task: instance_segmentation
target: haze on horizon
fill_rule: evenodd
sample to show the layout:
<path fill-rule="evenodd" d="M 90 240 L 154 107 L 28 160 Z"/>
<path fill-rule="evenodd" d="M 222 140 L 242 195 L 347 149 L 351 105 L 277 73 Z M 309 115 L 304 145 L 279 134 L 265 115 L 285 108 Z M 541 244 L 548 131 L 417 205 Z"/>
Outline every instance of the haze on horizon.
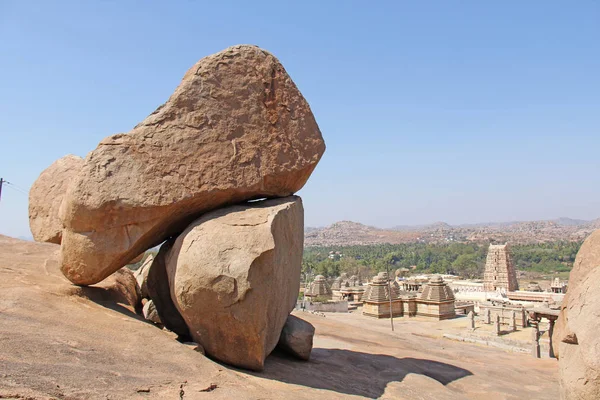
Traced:
<path fill-rule="evenodd" d="M 2 140 L 0 175 L 26 192 L 42 170 L 67 153 L 85 156 L 106 136 L 128 131 L 168 99 L 187 69 L 201 58 L 238 43 L 252 43 L 271 51 L 282 62 L 310 104 L 328 148 L 305 188 L 299 192 L 305 202 L 305 227 L 319 227 L 344 219 L 384 228 L 400 225 L 422 225 L 440 221 L 453 225 L 479 223 L 557 219 L 561 217 L 590 220 L 600 217 L 600 156 L 600 50 L 600 3 L 585 0 L 574 4 L 539 1 L 476 2 L 421 4 L 382 2 L 372 5 L 360 2 L 283 4 L 279 2 L 159 3 L 78 2 L 10 1 L 0 2 L 0 36 L 0 61 L 4 67 L 0 79 L 0 136 Z M 27 194 L 5 185 L 0 203 L 0 234 L 28 237 Z"/>

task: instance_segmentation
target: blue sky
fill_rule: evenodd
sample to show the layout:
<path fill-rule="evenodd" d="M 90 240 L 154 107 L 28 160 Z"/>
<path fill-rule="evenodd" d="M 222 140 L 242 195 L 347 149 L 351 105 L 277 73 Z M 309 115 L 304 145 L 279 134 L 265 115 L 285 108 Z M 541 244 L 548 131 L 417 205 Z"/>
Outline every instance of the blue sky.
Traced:
<path fill-rule="evenodd" d="M 85 156 L 104 136 L 128 131 L 168 98 L 187 69 L 202 57 L 238 43 L 257 44 L 278 56 L 310 104 L 328 146 L 324 157 L 300 195 L 304 197 L 307 226 L 320 226 L 347 219 L 382 227 L 445 221 L 451 223 L 546 219 L 564 216 L 588 219 L 600 217 L 600 3 L 593 1 L 455 1 L 391 2 L 337 1 L 268 2 L 136 1 L 54 1 L 0 0 L 0 176 L 27 190 L 45 167 L 67 153 Z M 0 204 L 0 234 L 29 237 L 26 194 L 5 186 Z"/>

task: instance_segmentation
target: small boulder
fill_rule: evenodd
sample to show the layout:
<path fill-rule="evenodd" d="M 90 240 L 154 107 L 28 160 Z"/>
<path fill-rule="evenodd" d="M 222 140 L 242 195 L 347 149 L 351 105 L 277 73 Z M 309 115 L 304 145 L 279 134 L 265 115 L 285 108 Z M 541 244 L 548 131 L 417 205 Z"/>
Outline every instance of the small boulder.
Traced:
<path fill-rule="evenodd" d="M 99 303 L 106 303 L 121 304 L 133 312 L 138 313 L 142 311 L 142 301 L 137 283 L 133 274 L 128 268 L 125 267 L 118 270 L 102 282 L 93 286 L 87 287 L 72 286 L 68 290 L 69 294 L 84 297 Z"/>
<path fill-rule="evenodd" d="M 289 196 L 302 188 L 319 161 L 325 149 L 323 138 L 308 104 L 280 62 L 272 54 L 255 46 L 238 45 L 202 59 L 188 71 L 170 99 L 128 133 L 106 137 L 86 158 L 83 167 L 69 188 L 61 214 L 64 225 L 61 253 L 61 271 L 74 284 L 89 285 L 100 281 L 142 252 L 181 232 L 193 221 L 204 213 L 224 206 L 254 199 Z"/>
<path fill-rule="evenodd" d="M 287 319 L 281 333 L 277 347 L 282 350 L 302 360 L 309 360 L 313 345 L 313 340 L 315 329 L 313 325 L 291 314 Z"/>
<path fill-rule="evenodd" d="M 171 292 L 165 262 L 165 258 L 175 241 L 171 239 L 162 244 L 158 253 L 152 261 L 147 274 L 146 287 L 149 297 L 152 301 L 161 321 L 167 329 L 175 333 L 182 338 L 186 339 L 190 337 L 188 326 L 176 307 L 171 297 Z"/>
<path fill-rule="evenodd" d="M 303 243 L 303 209 L 300 197 L 293 196 L 285 198 L 261 201 L 234 206 L 207 213 L 188 227 L 176 240 L 166 257 L 167 271 L 171 288 L 171 295 L 177 308 L 187 323 L 194 341 L 202 345 L 208 355 L 232 365 L 253 370 L 263 370 L 265 359 L 275 347 L 287 318 L 295 305 L 299 290 Z"/>
<path fill-rule="evenodd" d="M 134 273 L 138 286 L 140 289 L 140 293 L 142 298 L 149 298 L 147 286 L 147 281 L 148 273 L 152 264 L 155 256 L 151 253 L 146 258 L 141 266 Z"/>
<path fill-rule="evenodd" d="M 69 186 L 75 178 L 81 169 L 84 163 L 83 158 L 73 155 L 68 155 L 59 159 L 43 171 L 31 187 L 29 194 L 29 221 L 30 227 L 34 240 L 38 242 L 46 242 L 60 244 L 62 239 L 62 235 L 63 225 L 59 217 L 59 213 L 60 207 Z"/>
<path fill-rule="evenodd" d="M 145 319 L 150 321 L 156 324 L 162 324 L 162 322 L 154 304 L 154 303 L 151 299 L 144 304 L 142 312 Z"/>

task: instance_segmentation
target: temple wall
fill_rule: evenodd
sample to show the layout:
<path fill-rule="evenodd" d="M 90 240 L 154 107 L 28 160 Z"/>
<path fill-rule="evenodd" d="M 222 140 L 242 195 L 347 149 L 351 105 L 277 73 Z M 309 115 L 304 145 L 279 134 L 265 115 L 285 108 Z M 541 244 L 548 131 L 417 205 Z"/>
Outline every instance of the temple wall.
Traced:
<path fill-rule="evenodd" d="M 435 303 L 417 302 L 417 315 L 420 316 L 432 317 L 440 319 L 454 318 L 456 316 L 455 312 L 454 303 L 453 301 L 451 302 L 439 303 Z"/>
<path fill-rule="evenodd" d="M 417 312 L 417 304 L 416 299 L 412 298 L 414 299 L 407 299 L 403 300 L 402 304 L 403 306 L 403 312 L 404 316 L 408 316 L 413 317 L 411 316 L 416 316 Z"/>
<path fill-rule="evenodd" d="M 373 303 L 365 302 L 363 305 L 363 314 L 369 316 L 373 316 L 379 318 L 389 318 L 390 312 L 390 306 L 389 302 Z M 403 316 L 403 306 L 402 301 L 392 301 L 392 313 L 393 317 L 399 317 Z"/>
<path fill-rule="evenodd" d="M 322 302 L 324 303 L 318 302 L 313 303 L 311 302 L 306 302 L 305 309 L 310 311 L 327 312 L 339 312 L 348 313 L 348 301 L 333 301 L 331 302 Z"/>

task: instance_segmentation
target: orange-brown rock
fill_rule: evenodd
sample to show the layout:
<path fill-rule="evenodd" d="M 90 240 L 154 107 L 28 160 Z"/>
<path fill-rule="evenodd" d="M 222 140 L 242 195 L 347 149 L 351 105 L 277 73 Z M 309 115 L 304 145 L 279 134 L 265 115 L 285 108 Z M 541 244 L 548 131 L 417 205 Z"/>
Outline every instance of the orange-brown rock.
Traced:
<path fill-rule="evenodd" d="M 61 242 L 63 225 L 59 217 L 59 210 L 64 197 L 67 191 L 68 186 L 73 180 L 79 172 L 83 164 L 83 159 L 77 156 L 71 155 L 67 155 L 57 160 L 41 173 L 30 189 L 29 196 L 29 221 L 30 227 L 34 240 L 40 242 L 46 242 L 60 244 Z"/>
<path fill-rule="evenodd" d="M 254 370 L 263 370 L 265 359 L 277 344 L 284 325 L 296 302 L 299 290 L 303 243 L 303 210 L 301 198 L 295 196 L 286 198 L 269 200 L 230 207 L 208 213 L 193 223 L 178 237 L 165 257 L 172 299 L 186 322 L 194 341 L 202 345 L 208 355 L 229 364 Z"/>
<path fill-rule="evenodd" d="M 580 283 L 591 271 L 600 266 L 600 230 L 597 230 L 588 236 L 580 248 L 578 252 L 569 276 L 567 293 L 564 298 L 561 304 L 561 312 L 557 321 L 553 334 L 553 346 L 556 356 L 560 358 L 560 343 L 565 340 L 572 341 L 569 337 L 574 333 L 568 330 L 569 308 L 572 308 L 572 300 L 576 289 Z"/>
<path fill-rule="evenodd" d="M 578 253 L 572 270 L 570 274 L 568 291 L 561 305 L 561 311 L 553 335 L 553 347 L 559 358 L 559 373 L 562 399 L 595 399 L 600 398 L 600 339 L 597 334 L 600 329 L 600 285 L 600 230 L 595 230 L 583 243 Z"/>
<path fill-rule="evenodd" d="M 204 58 L 189 70 L 169 100 L 127 134 L 119 134 L 106 138 L 87 156 L 84 166 L 68 192 L 61 215 L 65 226 L 62 245 L 62 271 L 68 279 L 77 284 L 88 285 L 100 281 L 145 250 L 180 232 L 201 214 L 220 207 L 253 199 L 289 196 L 303 187 L 325 150 L 324 141 L 308 104 L 279 61 L 266 51 L 254 46 L 239 45 Z"/>
<path fill-rule="evenodd" d="M 283 328 L 281 334 L 278 344 L 278 348 L 302 360 L 309 360 L 313 345 L 313 340 L 315 329 L 313 325 L 308 322 L 293 315 L 289 315 Z"/>

